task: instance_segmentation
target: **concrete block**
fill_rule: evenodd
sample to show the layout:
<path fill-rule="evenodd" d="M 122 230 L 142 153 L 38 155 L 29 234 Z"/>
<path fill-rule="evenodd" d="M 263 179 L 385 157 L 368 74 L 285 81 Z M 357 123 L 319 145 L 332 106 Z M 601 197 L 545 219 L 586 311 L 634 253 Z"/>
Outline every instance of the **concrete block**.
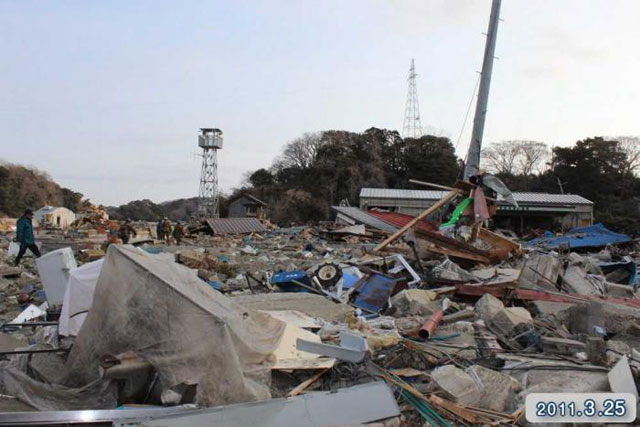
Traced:
<path fill-rule="evenodd" d="M 518 279 L 518 286 L 524 288 L 536 289 L 557 290 L 554 284 L 557 282 L 562 266 L 561 260 L 556 256 L 540 254 L 532 254 L 525 262 L 521 270 L 521 273 Z"/>
<path fill-rule="evenodd" d="M 582 267 L 575 265 L 569 265 L 562 276 L 562 289 L 570 293 L 582 294 L 583 295 L 602 295 L 602 289 L 604 285 L 599 283 L 592 277 L 588 276 L 584 269 Z"/>
<path fill-rule="evenodd" d="M 595 365 L 603 366 L 607 364 L 607 345 L 602 337 L 588 337 L 586 345 L 587 347 L 587 354 L 589 362 Z"/>
<path fill-rule="evenodd" d="M 607 293 L 608 296 L 622 298 L 634 298 L 635 296 L 634 291 L 634 287 L 629 285 L 624 285 L 615 283 L 605 282 Z"/>
<path fill-rule="evenodd" d="M 487 368 L 477 365 L 473 365 L 467 372 L 473 377 L 477 377 L 482 385 L 482 389 L 478 400 L 475 406 L 485 409 L 502 412 L 515 409 L 513 401 L 515 393 L 522 391 L 522 385 L 515 378 Z"/>
<path fill-rule="evenodd" d="M 441 301 L 435 300 L 438 296 L 433 292 L 428 290 L 416 289 L 406 289 L 391 298 L 391 306 L 397 308 L 394 313 L 396 317 L 402 317 L 408 314 L 410 315 L 429 316 L 441 309 Z"/>
<path fill-rule="evenodd" d="M 571 307 L 569 311 L 569 322 L 568 329 L 574 334 L 580 334 L 593 335 L 593 327 L 596 326 L 605 327 L 604 311 L 603 304 L 596 301 L 590 301 L 592 302 L 581 304 L 577 304 Z"/>
<path fill-rule="evenodd" d="M 504 309 L 504 305 L 502 301 L 490 294 L 485 294 L 477 301 L 474 308 L 476 313 L 477 317 L 487 322 L 492 318 L 500 311 Z"/>
<path fill-rule="evenodd" d="M 511 336 L 512 332 L 517 325 L 523 324 L 532 326 L 533 320 L 529 312 L 525 309 L 521 307 L 509 307 L 503 309 L 493 316 L 489 323 L 491 327 L 497 329 L 495 330 L 507 336 Z"/>
<path fill-rule="evenodd" d="M 512 377 L 490 369 L 475 365 L 465 371 L 452 365 L 447 365 L 435 369 L 432 373 L 432 380 L 440 390 L 444 391 L 447 397 L 462 405 L 473 406 L 496 411 L 504 411 L 513 407 L 512 402 L 513 396 L 522 389 L 522 385 Z"/>
<path fill-rule="evenodd" d="M 540 337 L 540 343 L 544 353 L 561 354 L 572 354 L 577 352 L 586 351 L 586 344 L 580 341 L 568 339 L 550 337 L 546 337 L 542 336 L 544 337 Z"/>
<path fill-rule="evenodd" d="M 453 365 L 447 365 L 436 368 L 432 373 L 431 377 L 436 386 L 445 393 L 447 397 L 460 404 L 474 406 L 479 400 L 481 391 L 480 387 L 476 382 L 471 375 Z"/>

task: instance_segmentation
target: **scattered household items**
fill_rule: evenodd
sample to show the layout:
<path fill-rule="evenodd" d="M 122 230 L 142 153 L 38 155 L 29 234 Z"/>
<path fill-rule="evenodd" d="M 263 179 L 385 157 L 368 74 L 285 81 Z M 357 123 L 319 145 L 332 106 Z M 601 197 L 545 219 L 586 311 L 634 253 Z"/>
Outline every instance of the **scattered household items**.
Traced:
<path fill-rule="evenodd" d="M 13 424 L 73 423 L 90 410 L 92 419 L 124 425 L 284 425 L 295 419 L 297 425 L 381 423 L 387 425 L 521 425 L 526 395 L 535 392 L 620 392 L 637 394 L 636 378 L 640 376 L 640 323 L 637 263 L 640 258 L 635 240 L 594 225 L 526 242 L 490 226 L 498 206 L 529 204 L 487 174 L 443 188 L 443 197 L 413 215 L 376 208 L 335 207 L 336 222 L 278 228 L 238 204 L 238 217 L 192 221 L 179 241 L 157 233 L 158 223 L 128 222 L 137 236 L 132 245 L 121 245 L 117 235 L 124 221 L 111 221 L 92 208 L 67 231 L 51 228 L 38 235 L 44 255 L 12 268 L 9 252 L 13 230 L 0 233 L 0 309 L 0 407 L 12 412 L 3 419 Z"/>

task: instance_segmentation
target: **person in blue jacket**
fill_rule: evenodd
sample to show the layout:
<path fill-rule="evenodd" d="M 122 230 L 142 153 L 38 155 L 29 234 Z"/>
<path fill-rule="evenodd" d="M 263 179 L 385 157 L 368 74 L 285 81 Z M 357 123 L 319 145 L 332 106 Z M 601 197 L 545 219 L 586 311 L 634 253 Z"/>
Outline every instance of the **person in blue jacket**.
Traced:
<path fill-rule="evenodd" d="M 158 222 L 156 226 L 157 236 L 158 240 L 164 240 L 163 232 L 162 228 L 163 222 L 163 218 L 161 218 Z"/>
<path fill-rule="evenodd" d="M 16 237 L 15 241 L 20 244 L 20 248 L 15 260 L 15 266 L 17 266 L 28 248 L 36 257 L 40 257 L 40 252 L 35 242 L 32 222 L 33 214 L 32 210 L 27 209 L 22 217 L 17 221 L 16 232 Z"/>

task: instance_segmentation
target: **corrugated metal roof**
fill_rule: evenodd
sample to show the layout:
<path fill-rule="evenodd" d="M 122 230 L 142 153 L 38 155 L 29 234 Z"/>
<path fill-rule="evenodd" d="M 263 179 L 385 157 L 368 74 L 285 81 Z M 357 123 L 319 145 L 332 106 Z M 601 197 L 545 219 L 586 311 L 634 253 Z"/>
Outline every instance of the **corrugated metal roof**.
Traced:
<path fill-rule="evenodd" d="M 405 226 L 409 222 L 415 218 L 414 216 L 406 214 L 394 212 L 386 212 L 375 210 L 368 210 L 367 213 L 380 219 L 390 224 L 399 229 Z M 435 231 L 439 228 L 428 220 L 420 220 L 416 225 L 417 228 L 429 231 Z"/>
<path fill-rule="evenodd" d="M 356 222 L 375 228 L 385 231 L 393 233 L 397 230 L 397 228 L 363 211 L 356 207 L 352 207 L 332 206 L 333 210 L 355 220 Z"/>
<path fill-rule="evenodd" d="M 256 218 L 211 218 L 206 220 L 206 222 L 216 235 L 221 234 L 243 234 L 255 232 L 262 232 L 267 230 L 265 226 Z"/>
<path fill-rule="evenodd" d="M 421 200 L 438 200 L 445 196 L 446 191 L 442 191 L 403 189 L 371 188 L 361 188 L 360 198 L 406 199 Z M 579 195 L 567 194 L 533 193 L 534 192 L 513 192 L 515 199 L 518 203 L 528 204 L 526 203 L 537 204 L 575 204 L 592 205 L 592 202 Z"/>
<path fill-rule="evenodd" d="M 431 199 L 438 200 L 442 198 L 448 192 L 444 191 L 440 191 L 404 189 L 373 188 L 372 188 L 361 188 L 360 197 L 379 198 L 408 199 L 431 200 Z"/>

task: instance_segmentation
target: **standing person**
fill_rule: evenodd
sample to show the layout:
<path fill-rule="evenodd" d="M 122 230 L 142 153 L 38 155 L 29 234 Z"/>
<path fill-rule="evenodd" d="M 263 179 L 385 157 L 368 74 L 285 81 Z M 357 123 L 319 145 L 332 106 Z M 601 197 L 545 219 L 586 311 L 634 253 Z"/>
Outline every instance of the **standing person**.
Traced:
<path fill-rule="evenodd" d="M 166 244 L 170 244 L 172 227 L 171 228 L 171 224 L 168 219 L 168 218 L 165 217 L 163 222 L 162 225 L 162 233 L 164 237 Z"/>
<path fill-rule="evenodd" d="M 33 214 L 32 210 L 27 209 L 22 217 L 17 221 L 16 232 L 16 240 L 20 245 L 19 251 L 15 260 L 15 266 L 17 266 L 28 248 L 33 253 L 36 258 L 41 256 L 39 249 L 35 243 L 35 239 L 33 231 L 33 226 L 32 222 Z"/>
<path fill-rule="evenodd" d="M 158 222 L 156 228 L 157 236 L 158 240 L 164 240 L 164 238 L 162 230 L 163 219 L 161 218 Z"/>
<path fill-rule="evenodd" d="M 180 245 L 183 237 L 186 234 L 183 226 L 180 221 L 178 221 L 175 226 L 173 232 L 173 236 L 176 241 L 177 245 Z"/>
<path fill-rule="evenodd" d="M 127 244 L 132 235 L 134 236 L 132 237 L 137 237 L 137 233 L 135 229 L 131 224 L 131 219 L 127 219 L 120 227 L 118 232 L 118 236 L 122 240 L 123 244 Z"/>

